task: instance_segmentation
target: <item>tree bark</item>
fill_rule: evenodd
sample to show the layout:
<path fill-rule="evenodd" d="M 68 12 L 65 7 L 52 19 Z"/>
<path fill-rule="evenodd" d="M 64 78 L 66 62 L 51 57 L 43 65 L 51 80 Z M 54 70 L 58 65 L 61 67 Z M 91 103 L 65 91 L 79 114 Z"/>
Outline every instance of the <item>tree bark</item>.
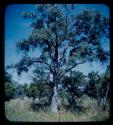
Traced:
<path fill-rule="evenodd" d="M 108 95 L 109 89 L 109 84 L 107 87 L 106 93 L 104 98 L 104 102 L 103 106 L 105 111 L 109 110 L 109 101 L 108 97 L 109 99 Z"/>
<path fill-rule="evenodd" d="M 53 88 L 53 94 L 51 104 L 51 111 L 55 113 L 59 112 L 58 111 L 58 98 L 57 100 L 58 96 L 58 86 L 56 84 Z"/>

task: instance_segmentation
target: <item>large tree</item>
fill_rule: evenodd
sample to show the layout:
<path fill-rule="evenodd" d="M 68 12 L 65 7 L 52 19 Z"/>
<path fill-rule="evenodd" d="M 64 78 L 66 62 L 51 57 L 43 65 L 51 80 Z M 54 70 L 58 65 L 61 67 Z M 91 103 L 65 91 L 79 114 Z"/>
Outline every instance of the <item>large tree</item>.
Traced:
<path fill-rule="evenodd" d="M 90 61 L 90 62 L 99 60 L 103 63 L 107 58 L 108 52 L 106 52 L 103 48 L 101 44 L 103 40 L 107 36 L 109 36 L 109 19 L 103 15 L 98 11 L 94 10 L 86 10 L 86 9 L 77 14 L 75 10 L 74 5 L 58 4 L 39 4 L 36 9 L 37 9 L 36 13 L 26 12 L 23 13 L 23 17 L 26 18 L 30 17 L 34 20 L 31 26 L 33 29 L 31 34 L 28 39 L 25 39 L 17 42 L 17 46 L 18 50 L 23 51 L 24 55 L 23 57 L 18 64 L 15 65 L 16 68 L 19 74 L 23 71 L 27 71 L 33 66 L 34 66 L 36 71 L 42 74 L 42 75 L 47 84 L 51 86 L 53 89 L 53 96 L 51 100 L 51 108 L 52 112 L 57 112 L 58 108 L 57 98 L 58 96 L 58 85 L 62 83 L 62 79 L 65 75 L 67 73 L 71 70 L 77 66 L 86 62 Z M 37 50 L 41 52 L 41 54 L 37 53 L 37 57 L 30 56 L 30 54 L 28 54 L 35 50 L 33 49 L 39 49 Z"/>

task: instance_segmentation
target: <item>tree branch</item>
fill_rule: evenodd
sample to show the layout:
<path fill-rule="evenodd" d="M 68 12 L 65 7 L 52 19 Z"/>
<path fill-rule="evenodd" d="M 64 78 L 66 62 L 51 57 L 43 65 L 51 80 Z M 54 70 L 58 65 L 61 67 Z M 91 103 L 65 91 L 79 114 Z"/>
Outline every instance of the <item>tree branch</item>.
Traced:
<path fill-rule="evenodd" d="M 53 73 L 53 71 L 50 65 L 50 64 L 47 63 L 42 60 L 38 60 L 36 57 L 36 59 L 30 58 L 25 59 L 27 58 L 23 58 L 19 63 L 14 66 L 16 68 L 18 69 L 16 70 L 20 70 L 20 72 L 24 71 L 26 69 L 27 71 L 28 67 L 29 67 L 35 63 L 41 63 L 47 65 L 51 73 Z"/>
<path fill-rule="evenodd" d="M 47 63 L 42 61 L 37 60 L 35 61 L 33 62 L 36 63 L 34 62 L 41 63 L 48 65 L 49 66 L 51 66 Z"/>
<path fill-rule="evenodd" d="M 64 75 L 65 74 L 76 66 L 80 64 L 82 64 L 86 62 L 86 60 L 83 61 L 75 64 L 74 65 L 66 70 L 60 77 L 60 80 Z"/>
<path fill-rule="evenodd" d="M 78 20 L 77 22 L 73 24 L 70 28 L 71 29 L 69 29 L 64 33 L 64 37 L 62 41 L 61 41 L 62 43 L 65 39 L 68 32 L 74 28 L 74 26 L 78 24 Z"/>
<path fill-rule="evenodd" d="M 64 46 L 63 54 L 61 58 L 61 61 L 58 63 L 62 63 L 63 59 L 63 57 L 64 57 L 67 50 L 69 46 L 75 48 L 73 49 L 78 49 L 82 46 L 73 47 L 73 45 L 78 45 L 76 44 L 71 44 L 71 40 L 67 45 Z"/>
<path fill-rule="evenodd" d="M 54 72 L 51 67 L 48 63 L 42 61 L 37 60 L 35 61 L 33 62 L 36 63 L 34 62 L 41 63 L 48 65 L 50 69 L 50 72 L 53 73 Z"/>

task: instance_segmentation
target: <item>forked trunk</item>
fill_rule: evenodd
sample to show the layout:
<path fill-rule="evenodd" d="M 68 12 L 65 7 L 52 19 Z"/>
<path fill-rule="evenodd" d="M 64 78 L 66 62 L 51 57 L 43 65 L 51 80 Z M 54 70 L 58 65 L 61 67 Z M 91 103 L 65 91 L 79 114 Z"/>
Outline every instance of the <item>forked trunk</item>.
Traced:
<path fill-rule="evenodd" d="M 58 109 L 58 98 L 57 100 L 58 96 L 58 86 L 56 84 L 53 89 L 53 94 L 51 104 L 51 110 L 52 112 L 57 113 Z"/>

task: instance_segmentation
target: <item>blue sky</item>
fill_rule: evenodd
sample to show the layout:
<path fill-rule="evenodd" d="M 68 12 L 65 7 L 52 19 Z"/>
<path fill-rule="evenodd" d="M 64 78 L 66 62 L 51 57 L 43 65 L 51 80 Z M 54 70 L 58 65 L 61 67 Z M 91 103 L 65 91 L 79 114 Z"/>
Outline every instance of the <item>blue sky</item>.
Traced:
<path fill-rule="evenodd" d="M 16 49 L 16 45 L 15 43 L 20 40 L 28 38 L 28 37 L 32 30 L 29 26 L 31 24 L 31 20 L 26 20 L 22 18 L 21 13 L 24 11 L 35 11 L 35 5 L 33 4 L 12 4 L 8 6 L 7 7 L 5 13 L 5 66 L 11 64 L 13 64 L 17 62 L 21 59 L 22 55 L 22 53 L 17 53 Z M 83 10 L 81 9 L 89 8 L 93 8 L 100 11 L 102 14 L 108 17 L 110 16 L 109 9 L 106 5 L 102 4 L 76 4 L 75 14 Z M 91 65 L 87 63 L 82 65 L 81 65 L 76 68 L 76 70 L 79 70 L 86 74 L 91 71 L 93 70 L 95 71 L 104 72 L 106 68 L 106 66 L 99 63 L 94 63 Z M 28 77 L 30 78 L 26 73 L 19 78 L 19 83 L 23 83 L 29 81 Z M 107 39 L 107 41 L 104 46 L 105 46 L 106 49 L 109 49 L 109 45 L 110 45 L 109 39 Z M 15 72 L 13 70 L 13 77 L 17 82 L 17 78 L 18 78 Z"/>

